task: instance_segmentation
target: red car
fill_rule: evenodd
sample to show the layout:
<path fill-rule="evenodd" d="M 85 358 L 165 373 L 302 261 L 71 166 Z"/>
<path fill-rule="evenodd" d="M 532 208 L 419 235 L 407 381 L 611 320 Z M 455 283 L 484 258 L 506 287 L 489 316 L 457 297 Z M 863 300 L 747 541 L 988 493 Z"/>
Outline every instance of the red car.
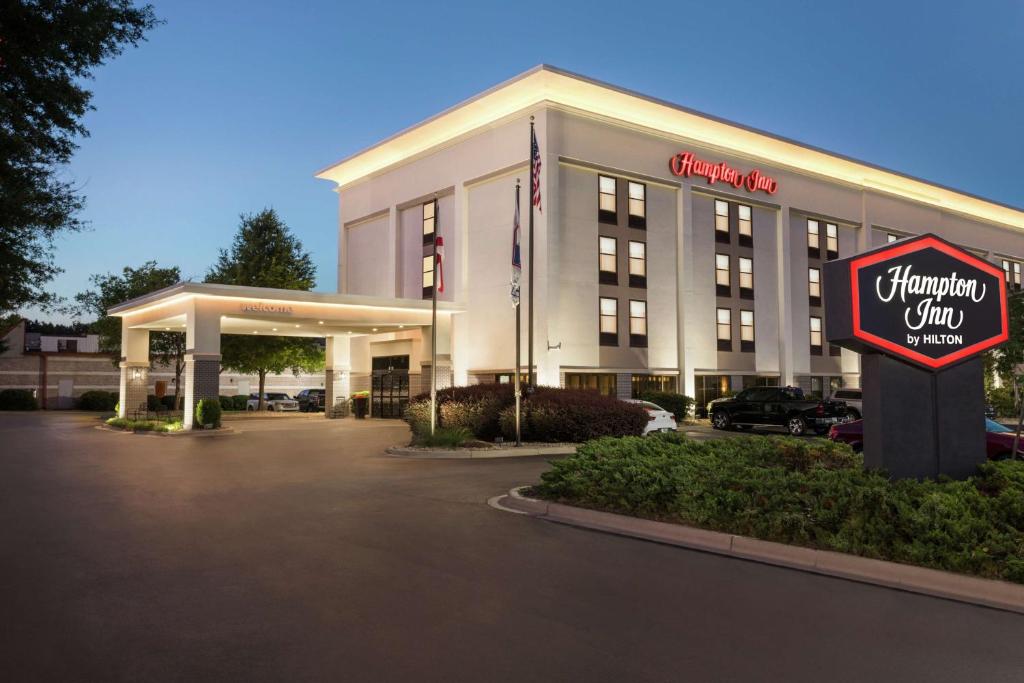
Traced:
<path fill-rule="evenodd" d="M 1009 458 L 1013 445 L 1014 431 L 986 417 L 986 442 L 988 459 L 996 460 Z M 863 419 L 831 426 L 828 436 L 830 440 L 847 443 L 852 446 L 855 451 L 860 452 L 863 446 Z M 1024 456 L 1024 436 L 1018 446 L 1018 456 Z"/>

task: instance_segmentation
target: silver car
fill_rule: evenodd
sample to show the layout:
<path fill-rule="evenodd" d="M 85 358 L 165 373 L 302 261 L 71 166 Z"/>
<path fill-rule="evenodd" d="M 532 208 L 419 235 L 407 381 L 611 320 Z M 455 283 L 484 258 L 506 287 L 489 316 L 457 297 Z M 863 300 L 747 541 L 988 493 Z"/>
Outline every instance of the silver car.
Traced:
<path fill-rule="evenodd" d="M 266 411 L 286 412 L 299 410 L 299 403 L 284 393 L 264 393 L 264 403 Z M 247 411 L 255 411 L 259 409 L 259 400 L 257 394 L 251 394 L 247 404 Z"/>

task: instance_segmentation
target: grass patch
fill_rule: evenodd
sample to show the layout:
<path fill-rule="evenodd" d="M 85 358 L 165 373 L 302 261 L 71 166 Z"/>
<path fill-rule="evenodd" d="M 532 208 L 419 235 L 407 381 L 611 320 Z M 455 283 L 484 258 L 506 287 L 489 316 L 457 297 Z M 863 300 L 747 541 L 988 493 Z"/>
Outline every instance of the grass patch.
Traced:
<path fill-rule="evenodd" d="M 158 419 L 149 419 L 137 420 L 126 418 L 114 417 L 105 421 L 107 425 L 127 431 L 140 432 L 170 432 L 181 431 L 183 428 L 183 423 L 181 419 L 174 418 Z"/>
<path fill-rule="evenodd" d="M 697 442 L 677 433 L 646 437 L 604 438 L 583 444 L 574 455 L 555 463 L 529 495 L 577 506 L 677 523 L 762 539 L 1016 582 L 1024 584 L 1024 462 L 991 462 L 981 465 L 976 475 L 964 481 L 890 481 L 884 473 L 864 470 L 862 458 L 846 446 L 821 439 L 807 440 L 756 436 Z"/>
<path fill-rule="evenodd" d="M 474 438 L 473 433 L 468 428 L 460 427 L 447 427 L 443 428 L 436 428 L 434 435 L 428 433 L 416 436 L 414 444 L 420 446 L 440 448 L 458 448 Z"/>

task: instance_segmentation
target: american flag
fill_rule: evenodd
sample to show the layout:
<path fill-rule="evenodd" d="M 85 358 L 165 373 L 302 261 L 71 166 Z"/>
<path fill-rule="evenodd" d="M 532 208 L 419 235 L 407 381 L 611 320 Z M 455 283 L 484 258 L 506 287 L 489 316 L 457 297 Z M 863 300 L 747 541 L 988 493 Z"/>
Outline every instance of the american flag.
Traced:
<path fill-rule="evenodd" d="M 515 196 L 515 203 L 512 248 L 512 257 L 511 288 L 510 293 L 512 301 L 514 307 L 519 305 L 520 301 L 520 281 L 522 265 L 521 262 L 520 239 L 520 214 L 519 185 L 517 181 Z"/>
<path fill-rule="evenodd" d="M 539 148 L 535 132 L 531 126 L 531 165 L 532 187 L 532 204 L 537 207 L 538 211 L 542 211 L 541 191 L 540 186 L 541 161 Z"/>

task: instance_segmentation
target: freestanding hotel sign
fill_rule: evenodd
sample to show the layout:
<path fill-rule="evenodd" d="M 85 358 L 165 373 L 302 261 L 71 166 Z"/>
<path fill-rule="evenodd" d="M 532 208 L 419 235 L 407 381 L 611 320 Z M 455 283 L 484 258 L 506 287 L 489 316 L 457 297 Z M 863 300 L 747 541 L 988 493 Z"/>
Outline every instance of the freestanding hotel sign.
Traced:
<path fill-rule="evenodd" d="M 1006 285 L 1001 269 L 931 234 L 899 241 L 846 259 L 825 264 L 826 334 L 829 342 L 862 352 L 862 373 L 865 461 L 868 466 L 887 469 L 894 477 L 969 476 L 985 458 L 983 375 L 979 354 L 1008 340 Z"/>

